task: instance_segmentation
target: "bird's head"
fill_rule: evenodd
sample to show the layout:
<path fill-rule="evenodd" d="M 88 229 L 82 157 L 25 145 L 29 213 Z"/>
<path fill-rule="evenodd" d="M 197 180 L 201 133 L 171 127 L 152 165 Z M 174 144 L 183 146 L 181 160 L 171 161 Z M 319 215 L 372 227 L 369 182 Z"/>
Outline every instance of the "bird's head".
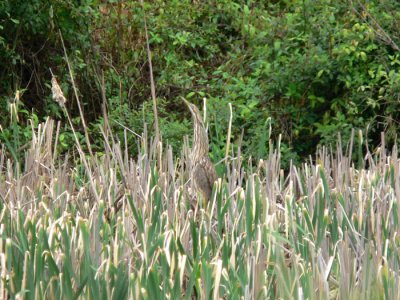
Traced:
<path fill-rule="evenodd" d="M 183 100 L 188 107 L 192 115 L 193 119 L 194 126 L 193 145 L 193 159 L 196 161 L 202 158 L 208 154 L 209 145 L 207 133 L 199 109 L 193 104 L 189 102 L 183 98 Z"/>
<path fill-rule="evenodd" d="M 201 116 L 201 114 L 199 110 L 196 105 L 193 104 L 187 101 L 186 99 L 182 98 L 185 103 L 188 107 L 190 111 L 194 121 L 195 122 L 199 125 L 204 127 L 203 120 Z"/>

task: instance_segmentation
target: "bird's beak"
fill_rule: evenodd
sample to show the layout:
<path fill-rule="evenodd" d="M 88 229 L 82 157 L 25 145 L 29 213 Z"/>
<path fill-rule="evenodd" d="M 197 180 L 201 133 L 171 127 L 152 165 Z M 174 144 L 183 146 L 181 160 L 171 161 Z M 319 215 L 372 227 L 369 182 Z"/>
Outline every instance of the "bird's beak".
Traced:
<path fill-rule="evenodd" d="M 185 104 L 190 108 L 190 104 L 185 98 L 181 97 Z"/>
<path fill-rule="evenodd" d="M 187 106 L 192 114 L 193 114 L 192 108 L 192 104 L 185 99 L 186 98 L 181 97 L 184 102 Z"/>

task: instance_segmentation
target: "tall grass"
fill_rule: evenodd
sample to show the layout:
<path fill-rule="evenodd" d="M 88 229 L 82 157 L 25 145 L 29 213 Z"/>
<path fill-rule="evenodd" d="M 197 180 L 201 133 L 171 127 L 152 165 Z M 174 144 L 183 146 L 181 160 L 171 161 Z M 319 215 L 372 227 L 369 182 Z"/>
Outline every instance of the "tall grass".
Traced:
<path fill-rule="evenodd" d="M 399 299 L 400 240 L 399 233 L 400 166 L 397 147 L 388 155 L 382 138 L 382 146 L 375 154 L 369 153 L 356 165 L 351 161 L 353 141 L 344 153 L 339 142 L 335 154 L 323 147 L 313 159 L 300 166 L 291 165 L 288 171 L 281 171 L 279 145 L 271 145 L 269 155 L 255 165 L 242 160 L 239 151 L 226 160 L 226 174 L 216 184 L 213 200 L 205 208 L 196 198 L 189 179 L 191 163 L 187 139 L 179 157 L 174 157 L 171 148 L 156 149 L 145 131 L 137 140 L 138 157 L 130 157 L 125 142 L 116 140 L 108 128 L 104 128 L 104 155 L 65 157 L 57 156 L 57 124 L 49 119 L 32 132 L 32 141 L 25 151 L 25 161 L 19 165 L 7 154 L 3 145 L 0 152 L 0 298 L 37 299 L 83 298 L 98 299 L 267 299 Z"/>

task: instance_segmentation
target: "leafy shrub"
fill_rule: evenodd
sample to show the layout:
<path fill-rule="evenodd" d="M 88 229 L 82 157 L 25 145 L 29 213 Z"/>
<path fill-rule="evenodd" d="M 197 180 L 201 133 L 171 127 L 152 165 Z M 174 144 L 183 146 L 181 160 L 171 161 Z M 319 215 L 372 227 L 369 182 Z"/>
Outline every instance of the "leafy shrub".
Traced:
<path fill-rule="evenodd" d="M 101 144 L 98 126 L 102 121 L 102 104 L 105 100 L 111 118 L 139 133 L 144 118 L 152 129 L 152 111 L 146 103 L 150 98 L 149 70 L 143 22 L 146 18 L 163 133 L 176 150 L 182 139 L 182 134 L 190 133 L 190 122 L 181 122 L 189 116 L 182 104 L 180 96 L 189 97 L 194 102 L 200 104 L 203 97 L 209 98 L 208 118 L 213 151 L 216 157 L 222 157 L 226 134 L 219 134 L 228 127 L 228 103 L 232 103 L 234 111 L 232 139 L 239 140 L 243 132 L 243 148 L 245 156 L 260 157 L 269 152 L 265 137 L 270 134 L 265 124 L 271 117 L 272 137 L 276 139 L 281 135 L 286 159 L 299 159 L 315 151 L 315 145 L 335 142 L 339 131 L 344 140 L 348 139 L 353 128 L 365 130 L 368 126 L 371 141 L 376 140 L 382 130 L 387 132 L 387 138 L 393 142 L 398 130 L 399 59 L 398 55 L 400 4 L 393 0 L 360 2 L 317 0 L 256 2 L 252 1 L 153 1 L 142 4 L 138 1 L 35 1 L 3 1 L 0 5 L 0 56 L 3 67 L 1 71 L 0 107 L 6 107 L 8 100 L 16 89 L 26 90 L 22 98 L 23 107 L 42 119 L 47 115 L 63 117 L 59 109 L 48 100 L 49 67 L 58 75 L 69 101 L 68 108 L 73 115 L 78 115 L 60 38 L 60 31 L 64 40 L 80 98 L 96 144 Z M 8 115 L 0 114 L 3 123 L 9 122 Z M 123 126 L 118 125 L 122 137 Z"/>

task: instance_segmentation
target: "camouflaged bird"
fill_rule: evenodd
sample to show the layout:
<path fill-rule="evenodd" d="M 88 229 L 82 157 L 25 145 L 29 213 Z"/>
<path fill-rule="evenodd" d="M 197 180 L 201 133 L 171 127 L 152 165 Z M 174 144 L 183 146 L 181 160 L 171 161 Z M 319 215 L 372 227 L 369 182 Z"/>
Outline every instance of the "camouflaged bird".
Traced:
<path fill-rule="evenodd" d="M 208 155 L 209 149 L 209 143 L 208 138 L 200 112 L 197 107 L 193 104 L 188 102 L 187 100 L 183 99 L 192 114 L 194 131 L 193 140 L 192 154 L 193 166 L 193 170 L 191 175 L 194 182 L 194 185 L 197 191 L 201 193 L 205 200 L 209 201 L 212 195 L 213 185 L 217 178 L 215 168 Z"/>

